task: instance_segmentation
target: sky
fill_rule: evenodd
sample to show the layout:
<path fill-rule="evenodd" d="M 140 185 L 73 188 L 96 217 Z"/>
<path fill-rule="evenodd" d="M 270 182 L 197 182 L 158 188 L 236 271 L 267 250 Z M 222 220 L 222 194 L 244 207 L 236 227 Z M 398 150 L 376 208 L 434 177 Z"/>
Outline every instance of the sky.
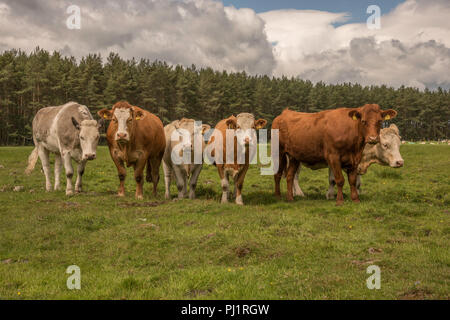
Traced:
<path fill-rule="evenodd" d="M 237 8 L 252 8 L 256 13 L 260 13 L 273 10 L 287 9 L 308 10 L 315 10 L 332 12 L 337 13 L 346 12 L 349 14 L 349 18 L 348 22 L 362 22 L 366 21 L 368 16 L 366 12 L 368 6 L 374 4 L 378 5 L 380 8 L 382 13 L 387 13 L 405 0 L 321 0 L 274 0 L 270 1 L 252 0 L 223 0 L 224 5 L 229 6 L 231 5 Z"/>
<path fill-rule="evenodd" d="M 142 58 L 163 60 L 171 64 L 192 65 L 233 72 L 242 71 L 255 75 L 285 76 L 329 83 L 357 82 L 363 85 L 413 86 L 421 89 L 441 87 L 450 89 L 450 0 L 375 0 L 371 1 L 361 0 L 308 0 L 298 1 L 290 0 L 268 1 L 244 0 L 119 0 L 0 0 L 0 51 L 16 48 L 29 52 L 38 46 L 50 51 L 57 50 L 66 55 L 73 55 L 78 59 L 90 53 L 100 53 L 104 58 L 111 52 L 116 52 L 125 58 Z M 366 22 L 369 15 L 366 11 L 369 4 L 378 4 L 381 10 L 380 25 L 378 29 L 369 28 Z M 73 21 L 67 9 L 71 4 L 80 7 L 80 29 L 67 28 L 67 20 Z"/>

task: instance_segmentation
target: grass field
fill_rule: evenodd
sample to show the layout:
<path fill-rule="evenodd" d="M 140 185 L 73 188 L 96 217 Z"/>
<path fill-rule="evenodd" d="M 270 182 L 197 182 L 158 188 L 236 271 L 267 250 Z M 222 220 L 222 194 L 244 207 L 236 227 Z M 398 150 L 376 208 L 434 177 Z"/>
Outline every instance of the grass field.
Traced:
<path fill-rule="evenodd" d="M 361 205 L 349 201 L 349 187 L 346 181 L 344 207 L 335 207 L 335 201 L 324 199 L 327 188 L 327 170 L 301 170 L 300 184 L 307 197 L 288 203 L 273 196 L 273 176 L 260 176 L 257 166 L 253 166 L 247 174 L 243 194 L 245 206 L 219 204 L 221 189 L 216 167 L 205 166 L 200 176 L 196 200 L 165 201 L 162 174 L 156 199 L 151 196 L 149 184 L 145 184 L 144 201 L 134 201 L 135 186 L 130 169 L 127 179 L 127 195 L 124 199 L 115 196 L 118 183 L 117 173 L 106 147 L 98 147 L 98 159 L 88 164 L 84 178 L 84 193 L 68 198 L 63 191 L 46 193 L 39 162 L 32 176 L 26 177 L 23 173 L 31 147 L 0 147 L 0 228 L 0 299 L 434 299 L 450 299 L 450 147 L 445 145 L 403 145 L 401 150 L 406 166 L 398 170 L 374 165 L 363 178 Z M 366 267 L 374 264 L 381 268 L 381 290 L 369 290 L 366 286 Z M 68 290 L 66 268 L 75 264 L 81 268 L 81 290 Z M 14 186 L 24 186 L 23 190 L 15 193 Z"/>

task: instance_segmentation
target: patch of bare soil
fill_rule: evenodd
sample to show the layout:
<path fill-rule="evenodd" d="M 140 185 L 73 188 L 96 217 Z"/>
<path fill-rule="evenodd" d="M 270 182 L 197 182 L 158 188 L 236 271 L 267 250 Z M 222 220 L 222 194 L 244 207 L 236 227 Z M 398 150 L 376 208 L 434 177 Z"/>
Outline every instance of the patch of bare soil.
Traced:
<path fill-rule="evenodd" d="M 164 203 L 165 202 L 123 202 L 116 205 L 119 207 L 125 208 L 134 207 L 156 207 Z"/>
<path fill-rule="evenodd" d="M 401 300 L 419 300 L 430 299 L 432 295 L 432 292 L 426 289 L 415 288 L 410 290 L 409 290 L 399 295 L 398 298 Z"/>

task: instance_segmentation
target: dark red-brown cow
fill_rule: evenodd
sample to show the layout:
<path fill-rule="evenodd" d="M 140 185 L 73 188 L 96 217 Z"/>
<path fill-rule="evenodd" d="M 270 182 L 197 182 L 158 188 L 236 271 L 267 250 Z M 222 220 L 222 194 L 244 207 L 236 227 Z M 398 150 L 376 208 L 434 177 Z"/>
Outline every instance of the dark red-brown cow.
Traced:
<path fill-rule="evenodd" d="M 159 118 L 153 114 L 138 107 L 130 105 L 128 102 L 122 101 L 115 104 L 111 110 L 105 109 L 99 110 L 98 115 L 102 118 L 108 120 L 112 120 L 107 130 L 107 140 L 111 156 L 117 168 L 120 182 L 118 193 L 119 196 L 124 196 L 125 192 L 124 183 L 126 175 L 125 163 L 128 167 L 133 166 L 136 184 L 136 192 L 135 197 L 138 199 L 143 199 L 143 171 L 147 165 L 147 173 L 146 178 L 147 182 L 153 182 L 153 194 L 156 195 L 157 186 L 159 179 L 159 169 L 165 149 L 165 137 L 163 124 Z"/>
<path fill-rule="evenodd" d="M 301 113 L 285 109 L 281 115 L 275 118 L 272 125 L 272 129 L 279 129 L 279 169 L 275 176 L 275 195 L 280 197 L 280 181 L 286 166 L 287 158 L 289 156 L 289 166 L 287 170 L 287 201 L 293 201 L 293 179 L 300 163 L 313 169 L 331 167 L 338 189 L 336 205 L 343 205 L 343 194 L 342 190 L 345 180 L 341 170 L 346 169 L 351 191 L 351 199 L 355 202 L 360 202 L 356 188 L 357 170 L 364 148 L 367 143 L 374 144 L 379 143 L 379 135 L 382 121 L 394 118 L 398 112 L 391 109 L 383 111 L 377 104 L 367 104 L 359 108 L 342 108 L 314 113 Z"/>

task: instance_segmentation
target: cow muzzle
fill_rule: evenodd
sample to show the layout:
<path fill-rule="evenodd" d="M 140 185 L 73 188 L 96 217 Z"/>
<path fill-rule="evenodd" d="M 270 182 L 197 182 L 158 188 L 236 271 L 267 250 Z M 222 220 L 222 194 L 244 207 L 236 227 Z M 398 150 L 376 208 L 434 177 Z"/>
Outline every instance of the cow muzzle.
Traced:
<path fill-rule="evenodd" d="M 128 133 L 124 132 L 120 132 L 122 133 L 117 132 L 116 135 L 116 140 L 122 142 L 127 142 L 129 141 L 129 137 Z"/>
<path fill-rule="evenodd" d="M 372 144 L 373 145 L 378 143 L 379 141 L 379 136 L 370 136 L 366 138 L 366 142 L 369 144 Z"/>
<path fill-rule="evenodd" d="M 398 168 L 403 167 L 404 164 L 404 160 L 399 160 L 395 162 L 395 164 L 394 168 Z"/>
<path fill-rule="evenodd" d="M 96 159 L 96 154 L 85 154 L 83 157 L 84 160 L 92 160 Z"/>

